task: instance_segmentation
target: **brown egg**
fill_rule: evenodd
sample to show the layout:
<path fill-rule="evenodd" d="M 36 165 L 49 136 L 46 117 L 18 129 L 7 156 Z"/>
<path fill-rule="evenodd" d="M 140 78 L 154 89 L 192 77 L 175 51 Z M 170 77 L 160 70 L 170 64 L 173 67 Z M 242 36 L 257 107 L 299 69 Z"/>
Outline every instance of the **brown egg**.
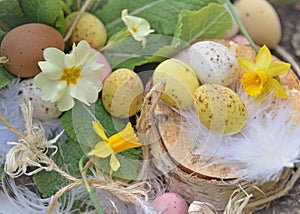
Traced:
<path fill-rule="evenodd" d="M 7 57 L 9 61 L 5 65 L 6 69 L 15 75 L 21 77 L 25 78 L 29 77 L 33 77 L 41 71 L 38 65 L 38 61 L 43 61 L 43 50 L 49 47 L 54 47 L 64 51 L 64 41 L 62 35 L 54 28 L 44 24 L 34 23 L 19 26 L 9 31 L 3 39 L 1 44 L 0 51 L 0 55 Z"/>

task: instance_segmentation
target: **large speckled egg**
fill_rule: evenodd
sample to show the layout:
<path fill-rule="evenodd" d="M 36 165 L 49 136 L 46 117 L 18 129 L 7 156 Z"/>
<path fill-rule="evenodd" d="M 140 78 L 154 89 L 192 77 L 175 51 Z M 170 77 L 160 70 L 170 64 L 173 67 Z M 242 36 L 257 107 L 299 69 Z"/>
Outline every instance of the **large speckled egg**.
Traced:
<path fill-rule="evenodd" d="M 279 17 L 277 13 L 270 3 L 266 0 L 239 0 L 234 2 L 234 5 L 238 13 L 240 19 L 243 24 L 247 30 L 254 42 L 259 45 L 266 45 L 270 48 L 275 48 L 279 43 L 281 39 L 282 32 L 281 25 Z"/>
<path fill-rule="evenodd" d="M 165 82 L 165 89 L 162 95 L 162 100 L 171 106 L 180 109 L 186 109 L 193 104 L 193 94 L 199 86 L 199 82 L 194 72 L 188 65 L 181 61 L 177 59 L 172 58 L 164 61 L 159 64 L 156 68 L 153 74 L 153 84 L 156 84 L 160 82 Z"/>
<path fill-rule="evenodd" d="M 168 214 L 188 214 L 188 206 L 186 202 L 183 198 L 183 197 L 175 193 L 168 192 L 170 193 L 165 193 L 157 197 L 152 203 L 153 206 L 157 212 L 157 213 Z"/>
<path fill-rule="evenodd" d="M 132 116 L 137 113 L 142 103 L 144 87 L 142 82 L 139 76 L 133 71 L 128 69 L 123 68 L 115 71 L 109 75 L 104 84 L 102 91 L 102 98 L 105 109 L 112 115 L 116 117 L 122 118 L 126 118 Z"/>
<path fill-rule="evenodd" d="M 236 133 L 241 130 L 244 126 L 246 122 L 248 117 L 247 110 L 243 101 L 234 91 L 228 88 L 221 85 L 215 84 L 204 84 L 197 89 L 194 95 L 195 100 L 198 114 L 201 122 L 209 129 L 217 133 L 232 134 Z"/>
<path fill-rule="evenodd" d="M 94 15 L 87 12 L 84 12 L 80 17 L 72 33 L 70 40 L 72 42 L 78 43 L 82 40 L 87 40 L 91 47 L 92 47 L 96 49 L 103 47 L 105 45 L 107 38 L 106 30 L 105 27 L 101 21 L 95 16 Z M 66 21 L 67 29 L 71 27 L 75 19 L 78 14 L 78 12 L 74 12 L 72 13 L 66 17 Z"/>
<path fill-rule="evenodd" d="M 49 121 L 58 118 L 61 114 L 62 113 L 58 108 L 56 103 L 53 103 L 49 101 L 45 101 L 41 99 L 40 95 L 41 93 L 41 89 L 37 86 L 34 83 L 33 79 L 27 79 L 20 82 L 20 83 L 18 87 L 18 96 L 20 100 L 21 103 L 25 103 L 28 105 L 29 102 L 31 102 L 33 109 L 33 117 L 41 121 Z"/>
<path fill-rule="evenodd" d="M 226 86 L 230 85 L 234 80 L 237 76 L 237 67 L 238 65 L 237 60 L 233 52 L 228 48 L 222 44 L 211 41 L 203 41 L 193 44 L 188 50 L 188 58 L 189 64 L 195 72 L 202 84 L 220 84 Z"/>
<path fill-rule="evenodd" d="M 55 29 L 49 26 L 44 24 L 33 23 L 19 26 L 13 29 L 6 34 L 1 43 L 0 54 L 7 57 L 9 61 L 5 65 L 8 71 L 17 76 L 26 78 L 29 77 L 33 77 L 41 71 L 38 65 L 38 61 L 43 61 L 43 50 L 49 47 L 54 47 L 59 49 L 63 51 L 65 46 L 64 45 L 64 41 L 62 35 Z"/>

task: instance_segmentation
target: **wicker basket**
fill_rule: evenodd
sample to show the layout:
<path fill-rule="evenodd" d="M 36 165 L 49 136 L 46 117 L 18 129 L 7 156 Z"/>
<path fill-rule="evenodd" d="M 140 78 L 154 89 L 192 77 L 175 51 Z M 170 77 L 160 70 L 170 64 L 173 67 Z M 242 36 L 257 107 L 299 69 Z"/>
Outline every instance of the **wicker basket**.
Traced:
<path fill-rule="evenodd" d="M 139 120 L 145 126 L 137 126 L 140 132 L 149 131 L 158 135 L 157 143 L 151 143 L 149 147 L 150 151 L 151 159 L 155 166 L 163 175 L 169 191 L 176 192 L 185 197 L 188 203 L 195 201 L 200 201 L 212 208 L 212 213 L 251 213 L 268 205 L 269 202 L 286 194 L 293 186 L 300 175 L 300 169 L 298 168 L 284 170 L 280 178 L 277 182 L 269 182 L 259 186 L 253 184 L 246 181 L 241 181 L 237 182 L 238 175 L 232 169 L 218 165 L 213 165 L 206 167 L 199 167 L 199 160 L 201 160 L 201 154 L 196 154 L 186 155 L 186 151 L 191 151 L 194 149 L 189 147 L 190 144 L 188 138 L 184 146 L 176 142 L 180 134 L 181 134 L 177 124 L 181 122 L 180 116 L 167 106 L 159 102 L 155 105 L 153 102 L 157 97 L 157 93 L 155 98 L 149 94 L 145 100 L 142 116 Z M 300 111 L 300 95 L 298 91 L 300 88 L 299 82 L 295 74 L 290 70 L 288 73 L 280 78 L 281 83 L 289 94 L 290 99 L 293 103 L 295 113 Z M 255 59 L 255 53 L 250 46 L 239 45 L 232 42 L 219 40 L 217 41 L 227 46 L 234 52 L 236 56 L 243 56 L 249 58 Z M 243 73 L 239 67 L 239 77 Z M 198 213 L 208 213 L 204 211 Z"/>

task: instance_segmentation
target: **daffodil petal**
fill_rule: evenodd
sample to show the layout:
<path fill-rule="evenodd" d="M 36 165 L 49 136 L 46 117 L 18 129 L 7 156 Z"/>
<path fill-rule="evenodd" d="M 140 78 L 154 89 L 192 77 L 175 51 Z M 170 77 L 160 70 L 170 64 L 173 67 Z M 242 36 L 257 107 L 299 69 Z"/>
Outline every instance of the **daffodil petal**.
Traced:
<path fill-rule="evenodd" d="M 71 109 L 74 105 L 75 104 L 74 101 L 73 97 L 70 94 L 69 89 L 67 89 L 67 90 L 61 97 L 57 102 L 58 109 L 61 111 L 66 111 Z"/>
<path fill-rule="evenodd" d="M 113 153 L 111 156 L 110 162 L 110 166 L 113 171 L 117 171 L 120 167 L 120 163 L 115 154 Z"/>
<path fill-rule="evenodd" d="M 270 79 L 266 85 L 265 87 L 266 91 L 274 93 L 277 97 L 282 98 L 287 98 L 288 96 L 284 89 L 277 80 L 273 79 Z"/>
<path fill-rule="evenodd" d="M 246 58 L 240 57 L 238 57 L 238 62 L 241 67 L 245 72 L 252 71 L 252 72 L 257 70 L 257 68 L 254 62 L 253 61 Z"/>
<path fill-rule="evenodd" d="M 105 158 L 112 154 L 112 151 L 103 140 L 102 142 L 100 142 L 96 144 L 94 149 L 89 152 L 88 155 L 92 156 L 93 155 L 97 156 L 98 157 Z"/>
<path fill-rule="evenodd" d="M 43 52 L 44 59 L 48 62 L 56 65 L 62 69 L 65 65 L 64 66 L 64 61 L 65 53 L 58 49 L 57 48 L 49 47 L 50 48 L 46 48 Z"/>
<path fill-rule="evenodd" d="M 43 73 L 48 79 L 52 80 L 56 80 L 60 78 L 61 76 L 62 69 L 58 66 L 56 64 L 50 63 L 46 61 L 42 61 L 38 62 L 38 64 L 40 68 L 43 72 Z"/>
<path fill-rule="evenodd" d="M 284 74 L 290 69 L 290 65 L 289 63 L 281 62 L 273 62 L 269 67 L 267 71 L 269 78 L 271 78 Z"/>
<path fill-rule="evenodd" d="M 272 60 L 272 56 L 269 49 L 264 44 L 264 46 L 260 48 L 259 52 L 257 54 L 255 63 L 257 68 L 257 69 L 262 70 L 267 70 L 268 68 L 271 64 Z"/>
<path fill-rule="evenodd" d="M 93 121 L 92 120 L 92 124 L 94 132 L 99 136 L 105 141 L 108 141 L 108 139 L 105 133 L 104 128 L 99 122 Z"/>

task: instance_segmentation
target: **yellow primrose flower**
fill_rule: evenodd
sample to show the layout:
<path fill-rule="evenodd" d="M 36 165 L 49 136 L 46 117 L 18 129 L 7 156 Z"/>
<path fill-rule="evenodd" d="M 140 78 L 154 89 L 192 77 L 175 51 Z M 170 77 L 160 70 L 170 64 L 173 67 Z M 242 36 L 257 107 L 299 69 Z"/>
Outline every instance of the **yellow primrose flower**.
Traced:
<path fill-rule="evenodd" d="M 99 136 L 101 137 L 103 141 L 98 142 L 95 146 L 96 147 L 87 154 L 91 156 L 94 155 L 98 157 L 105 158 L 111 155 L 110 164 L 111 169 L 112 171 L 116 171 L 120 168 L 120 163 L 116 156 L 116 154 L 117 154 L 129 149 L 134 148 L 140 147 L 142 144 L 140 143 L 138 138 L 134 132 L 133 127 L 132 129 L 131 123 L 128 122 L 126 127 L 120 132 L 114 135 L 109 138 L 106 135 L 103 126 L 98 122 L 93 121 L 92 123 L 94 132 Z"/>
<path fill-rule="evenodd" d="M 74 98 L 77 99 L 86 104 L 93 103 L 97 100 L 99 91 L 102 89 L 101 75 L 103 74 L 103 70 L 101 68 L 103 65 L 96 62 L 96 53 L 90 46 L 87 41 L 84 40 L 79 42 L 77 46 L 73 43 L 73 48 L 71 54 L 66 54 L 58 49 L 50 47 L 45 49 L 43 53 L 45 61 L 37 62 L 42 71 L 34 79 L 35 84 L 39 86 L 42 90 L 41 94 L 41 98 L 47 101 L 56 102 L 60 111 L 66 111 L 70 109 L 74 106 Z"/>
<path fill-rule="evenodd" d="M 126 9 L 122 11 L 122 19 L 125 24 L 127 28 L 127 29 L 136 41 L 140 41 L 142 42 L 142 46 L 145 47 L 146 43 L 146 36 L 155 31 L 152 29 L 150 29 L 150 25 L 147 20 L 146 20 L 142 18 L 128 15 L 128 10 Z"/>
<path fill-rule="evenodd" d="M 245 72 L 242 78 L 242 86 L 248 95 L 252 96 L 256 96 L 263 97 L 269 92 L 274 93 L 277 97 L 282 98 L 287 98 L 287 94 L 283 88 L 280 84 L 274 77 L 281 75 L 287 72 L 290 68 L 290 64 L 282 62 L 272 62 L 272 56 L 268 48 L 264 45 L 259 51 L 256 57 L 255 61 L 250 60 L 246 58 L 239 57 L 238 61 L 241 67 Z"/>

